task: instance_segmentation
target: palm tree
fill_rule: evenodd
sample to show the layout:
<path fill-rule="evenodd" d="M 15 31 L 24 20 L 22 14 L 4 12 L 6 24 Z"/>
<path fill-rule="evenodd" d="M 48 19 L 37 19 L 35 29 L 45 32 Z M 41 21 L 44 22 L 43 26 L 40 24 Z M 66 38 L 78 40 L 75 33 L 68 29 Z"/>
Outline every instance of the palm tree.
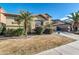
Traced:
<path fill-rule="evenodd" d="M 72 25 L 72 30 L 77 31 L 78 27 L 77 26 L 79 19 L 79 11 L 77 12 L 69 14 L 71 15 L 66 17 L 68 17 L 68 18 L 73 20 Z"/>
<path fill-rule="evenodd" d="M 17 17 L 18 23 L 19 25 L 23 20 L 24 24 L 24 32 L 27 37 L 27 32 L 29 28 L 28 28 L 29 26 L 31 31 L 31 22 L 33 17 L 31 13 L 23 11 L 21 11 L 19 16 Z"/>

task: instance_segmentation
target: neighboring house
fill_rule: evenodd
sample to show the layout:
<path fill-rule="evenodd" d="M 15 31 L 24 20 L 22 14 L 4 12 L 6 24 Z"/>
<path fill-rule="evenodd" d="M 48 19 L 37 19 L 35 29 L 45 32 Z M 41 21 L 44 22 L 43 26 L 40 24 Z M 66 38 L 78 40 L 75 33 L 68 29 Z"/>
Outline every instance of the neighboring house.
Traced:
<path fill-rule="evenodd" d="M 71 24 L 70 23 L 66 23 L 62 21 L 58 20 L 53 20 L 53 26 L 54 30 L 56 30 L 57 26 L 61 28 L 61 31 L 68 31 L 70 27 L 70 31 L 71 29 Z"/>
<path fill-rule="evenodd" d="M 63 22 L 57 19 L 58 20 L 52 20 L 52 27 L 55 32 L 57 27 L 57 26 L 61 26 L 59 25 L 64 24 Z"/>
<path fill-rule="evenodd" d="M 61 28 L 61 31 L 67 31 L 65 32 L 71 31 L 71 24 L 59 24 L 61 25 L 57 25 Z"/>
<path fill-rule="evenodd" d="M 15 20 L 16 17 L 20 15 L 14 14 L 5 13 L 3 9 L 1 7 L 0 10 L 0 22 L 5 24 L 6 25 L 6 29 L 10 28 L 13 29 L 11 28 L 15 29 L 19 27 L 16 21 Z M 50 16 L 47 14 L 39 14 L 37 15 L 32 15 L 34 16 L 33 20 L 31 24 L 31 28 L 34 29 L 36 28 L 34 27 L 40 26 L 47 25 L 45 24 L 50 24 L 51 22 L 51 16 Z M 23 21 L 20 25 L 23 29 Z"/>

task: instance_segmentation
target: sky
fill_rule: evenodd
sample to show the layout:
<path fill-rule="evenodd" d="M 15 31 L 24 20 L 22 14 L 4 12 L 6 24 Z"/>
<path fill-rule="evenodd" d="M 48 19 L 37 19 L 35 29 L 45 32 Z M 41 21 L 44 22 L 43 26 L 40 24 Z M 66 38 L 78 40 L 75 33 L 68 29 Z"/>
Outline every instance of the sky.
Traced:
<path fill-rule="evenodd" d="M 28 11 L 34 14 L 42 14 L 47 13 L 51 16 L 52 16 L 53 19 L 60 19 L 65 17 L 71 13 L 79 10 L 79 3 L 0 3 L 0 6 L 6 11 L 4 12 L 10 13 L 19 14 L 19 11 L 22 10 Z"/>

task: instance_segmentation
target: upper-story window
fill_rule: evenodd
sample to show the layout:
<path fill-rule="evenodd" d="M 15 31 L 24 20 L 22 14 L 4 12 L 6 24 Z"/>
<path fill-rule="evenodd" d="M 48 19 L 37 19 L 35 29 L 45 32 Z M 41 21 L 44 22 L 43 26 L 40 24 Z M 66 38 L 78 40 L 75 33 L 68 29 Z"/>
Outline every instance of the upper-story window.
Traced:
<path fill-rule="evenodd" d="M 43 25 L 43 21 L 39 20 L 35 20 L 35 25 L 36 27 L 41 26 Z"/>

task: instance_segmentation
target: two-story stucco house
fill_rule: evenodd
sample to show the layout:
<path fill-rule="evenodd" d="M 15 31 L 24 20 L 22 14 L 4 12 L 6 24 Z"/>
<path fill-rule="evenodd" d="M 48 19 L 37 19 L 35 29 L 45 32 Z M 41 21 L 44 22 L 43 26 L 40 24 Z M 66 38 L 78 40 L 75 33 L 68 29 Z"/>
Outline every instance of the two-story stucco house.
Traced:
<path fill-rule="evenodd" d="M 0 22 L 5 24 L 6 25 L 6 29 L 10 28 L 13 29 L 11 28 L 15 29 L 19 27 L 16 21 L 15 22 L 15 17 L 20 16 L 16 14 L 11 14 L 4 12 L 4 9 L 2 8 L 0 8 Z M 42 26 L 49 23 L 50 25 L 51 21 L 51 16 L 50 16 L 47 14 L 40 14 L 36 15 L 32 15 L 34 16 L 31 26 L 33 30 L 36 26 Z M 20 26 L 23 27 L 23 23 L 22 22 Z"/>

